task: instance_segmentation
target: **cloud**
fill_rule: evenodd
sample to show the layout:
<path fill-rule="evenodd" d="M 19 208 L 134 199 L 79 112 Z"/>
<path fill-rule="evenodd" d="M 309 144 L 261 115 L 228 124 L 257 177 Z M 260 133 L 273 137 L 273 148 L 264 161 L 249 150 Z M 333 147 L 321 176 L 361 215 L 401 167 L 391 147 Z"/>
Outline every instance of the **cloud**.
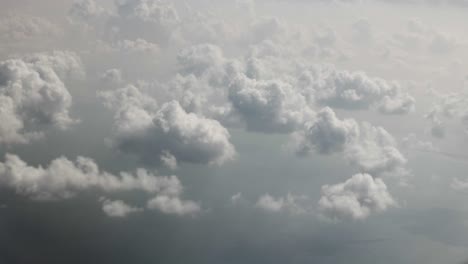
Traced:
<path fill-rule="evenodd" d="M 240 192 L 237 193 L 231 196 L 230 200 L 232 204 L 236 204 L 240 202 L 239 201 L 244 197 L 242 197 L 242 193 Z"/>
<path fill-rule="evenodd" d="M 127 191 L 140 191 L 152 197 L 147 202 L 146 208 L 159 210 L 163 213 L 180 215 L 193 214 L 201 210 L 200 205 L 194 201 L 182 199 L 183 187 L 179 180 L 176 176 L 158 176 L 142 168 L 137 169 L 134 173 L 122 172 L 116 175 L 100 170 L 97 164 L 90 158 L 78 157 L 74 162 L 62 156 L 54 160 L 46 167 L 39 166 L 35 167 L 29 165 L 16 155 L 6 154 L 4 162 L 0 162 L 0 185 L 13 189 L 19 194 L 27 196 L 37 200 L 53 200 L 68 199 L 82 192 L 91 191 L 110 193 L 115 193 Z M 108 215 L 114 217 L 123 217 L 130 213 L 143 211 L 143 208 L 129 206 L 121 200 L 114 201 L 104 198 L 99 199 L 103 204 L 103 211 Z"/>
<path fill-rule="evenodd" d="M 337 70 L 332 67 L 322 67 L 318 66 L 309 70 L 304 71 L 300 79 L 300 85 L 310 97 L 314 99 L 318 104 L 336 108 L 351 110 L 376 108 L 381 114 L 406 114 L 414 110 L 415 99 L 406 92 L 400 86 L 397 82 L 388 82 L 382 78 L 369 77 L 365 72 L 353 72 Z"/>
<path fill-rule="evenodd" d="M 446 54 L 453 51 L 461 44 L 459 40 L 451 35 L 425 25 L 419 19 L 413 18 L 407 21 L 407 26 L 406 31 L 397 33 L 393 35 L 392 44 L 408 51 L 417 52 L 424 50 L 436 54 Z"/>
<path fill-rule="evenodd" d="M 177 167 L 177 160 L 171 153 L 167 151 L 163 151 L 163 152 L 160 157 L 162 164 L 163 164 L 167 167 L 172 170 L 175 170 Z"/>
<path fill-rule="evenodd" d="M 140 212 L 144 209 L 136 207 L 133 207 L 125 203 L 124 201 L 120 200 L 111 200 L 104 198 L 101 199 L 102 205 L 102 209 L 107 216 L 112 217 L 118 217 L 120 218 L 125 217 L 129 214 L 137 212 Z"/>
<path fill-rule="evenodd" d="M 185 162 L 211 164 L 221 164 L 234 158 L 236 152 L 234 146 L 229 142 L 230 135 L 227 129 L 222 126 L 218 121 L 193 113 L 187 113 L 177 101 L 166 102 L 159 107 L 153 99 L 144 95 L 134 86 L 129 86 L 113 91 L 102 93 L 102 97 L 107 105 L 115 111 L 115 125 L 114 142 L 117 147 L 124 152 L 135 154 L 144 161 L 156 162 L 162 154 L 168 152 L 179 162 Z"/>
<path fill-rule="evenodd" d="M 221 67 L 226 61 L 226 60 L 220 47 L 212 44 L 200 44 L 198 45 L 194 45 L 181 50 L 177 56 L 177 61 L 179 66 L 182 73 L 187 74 L 194 74 L 198 76 L 204 73 L 209 70 L 213 70 L 218 67 Z"/>
<path fill-rule="evenodd" d="M 368 123 L 358 123 L 352 119 L 347 119 L 341 120 L 337 118 L 333 110 L 329 108 L 325 108 L 319 111 L 315 120 L 306 124 L 304 129 L 292 134 L 292 145 L 298 155 L 307 155 L 314 151 L 320 154 L 324 154 L 343 153 L 345 158 L 353 165 L 357 166 L 361 171 L 377 175 L 381 175 L 385 173 L 400 173 L 404 172 L 403 168 L 407 161 L 397 148 L 397 144 L 393 137 L 382 127 L 375 127 Z"/>
<path fill-rule="evenodd" d="M 459 191 L 463 191 L 468 189 L 468 179 L 453 178 L 451 183 L 450 185 L 452 189 Z"/>
<path fill-rule="evenodd" d="M 63 51 L 58 51 L 51 53 L 39 53 L 21 58 L 5 60 L 0 62 L 0 99 L 1 103 L 0 108 L 0 143 L 26 143 L 31 139 L 39 137 L 48 128 L 53 126 L 64 130 L 77 121 L 69 116 L 69 110 L 73 100 L 63 81 L 72 78 L 81 78 L 84 74 L 80 59 L 75 53 Z"/>
<path fill-rule="evenodd" d="M 358 167 L 363 171 L 375 175 L 379 176 L 385 173 L 406 173 L 404 169 L 403 169 L 407 161 L 403 154 L 398 150 L 396 142 L 392 135 L 387 132 L 383 127 L 375 127 L 368 123 L 361 123 L 359 136 L 353 143 L 349 145 L 345 151 L 345 156 L 350 162 Z"/>
<path fill-rule="evenodd" d="M 172 4 L 168 1 L 138 0 L 126 0 L 122 1 L 115 1 L 117 12 L 108 23 L 109 23 L 109 27 L 116 36 L 121 39 L 132 39 L 141 38 L 159 44 L 165 45 L 169 40 L 171 33 L 180 23 L 180 19 L 177 11 Z"/>
<path fill-rule="evenodd" d="M 119 52 L 122 53 L 133 53 L 147 55 L 152 55 L 157 54 L 161 51 L 158 45 L 147 41 L 143 39 L 139 38 L 138 38 L 134 40 L 129 40 L 127 39 L 116 42 L 113 47 L 115 49 Z"/>
<path fill-rule="evenodd" d="M 430 110 L 429 110 L 425 116 L 426 119 L 430 120 L 431 124 L 430 131 L 433 137 L 440 138 L 444 138 L 446 134 L 446 130 L 448 126 L 447 120 L 454 119 L 458 120 L 460 125 L 462 125 L 468 131 L 468 109 L 468 93 L 466 89 L 459 92 L 454 92 L 446 94 L 442 94 L 435 92 L 434 94 L 437 99 Z"/>
<path fill-rule="evenodd" d="M 426 141 L 418 139 L 418 137 L 413 133 L 409 134 L 409 135 L 402 139 L 402 146 L 407 149 L 413 150 L 424 151 L 433 152 L 437 152 L 440 150 L 430 141 Z"/>
<path fill-rule="evenodd" d="M 301 203 L 308 198 L 304 196 L 297 196 L 289 194 L 285 197 L 280 197 L 276 198 L 268 194 L 261 195 L 254 206 L 266 211 L 275 212 L 287 211 L 291 213 L 302 213 L 306 212 L 306 207 Z"/>
<path fill-rule="evenodd" d="M 10 13 L 0 19 L 0 33 L 1 39 L 7 43 L 15 43 L 28 40 L 35 39 L 40 39 L 44 40 L 48 38 L 53 38 L 58 36 L 63 33 L 60 27 L 46 19 L 47 18 L 18 14 L 14 13 Z"/>
<path fill-rule="evenodd" d="M 368 174 L 356 174 L 344 182 L 333 185 L 326 185 L 322 186 L 322 196 L 318 203 L 320 213 L 326 218 L 335 221 L 349 219 L 361 220 L 367 218 L 371 213 L 384 211 L 397 204 L 389 193 L 385 184 L 380 178 L 374 178 Z"/>
<path fill-rule="evenodd" d="M 231 83 L 229 90 L 229 99 L 236 113 L 240 115 L 246 126 L 247 130 L 268 133 L 286 133 L 294 131 L 307 121 L 313 118 L 314 112 L 308 105 L 306 99 L 291 86 L 290 84 L 275 80 L 269 81 L 259 81 L 247 78 L 244 76 L 240 76 Z"/>
<path fill-rule="evenodd" d="M 105 84 L 112 85 L 118 85 L 122 84 L 123 80 L 122 71 L 119 69 L 113 68 L 105 71 L 100 77 L 100 78 Z"/>
<path fill-rule="evenodd" d="M 94 19 L 100 16 L 105 14 L 105 9 L 100 6 L 93 0 L 81 0 L 79 1 L 74 1 L 69 11 L 69 16 L 75 19 L 79 19 L 84 21 L 88 21 L 92 19 Z"/>
<path fill-rule="evenodd" d="M 188 215 L 186 214 L 192 215 L 196 213 L 201 211 L 200 206 L 195 202 L 188 200 L 182 200 L 178 197 L 173 197 L 166 195 L 158 195 L 147 202 L 147 209 L 157 209 L 164 213 L 169 214 L 184 215 Z"/>
<path fill-rule="evenodd" d="M 301 132 L 295 135 L 298 141 L 297 146 L 297 153 L 301 155 L 305 155 L 314 150 L 322 154 L 329 154 L 344 151 L 345 147 L 355 141 L 359 133 L 359 128 L 358 123 L 351 119 L 341 120 L 337 118 L 333 110 L 327 107 L 318 112 L 315 122 L 306 123 L 304 131 Z"/>
<path fill-rule="evenodd" d="M 53 200 L 70 198 L 83 191 L 90 190 L 95 190 L 105 192 L 113 192 L 137 190 L 151 194 L 156 193 L 171 195 L 177 195 L 181 193 L 182 187 L 179 179 L 175 176 L 156 176 L 144 169 L 139 169 L 133 174 L 123 172 L 118 176 L 100 170 L 97 164 L 91 159 L 83 157 L 78 157 L 75 161 L 71 161 L 64 157 L 61 157 L 54 160 L 46 167 L 39 166 L 35 167 L 30 166 L 17 156 L 10 154 L 6 154 L 4 162 L 0 162 L 0 184 L 13 189 L 18 193 L 37 199 Z"/>

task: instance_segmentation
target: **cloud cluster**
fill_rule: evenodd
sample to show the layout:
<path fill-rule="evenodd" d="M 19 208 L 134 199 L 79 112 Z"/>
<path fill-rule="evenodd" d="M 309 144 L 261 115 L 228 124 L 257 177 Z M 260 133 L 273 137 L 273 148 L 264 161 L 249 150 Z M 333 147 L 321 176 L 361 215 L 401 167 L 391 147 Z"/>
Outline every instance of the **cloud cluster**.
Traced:
<path fill-rule="evenodd" d="M 331 67 L 315 67 L 315 69 L 303 72 L 300 78 L 300 84 L 303 90 L 319 104 L 342 109 L 365 109 L 376 108 L 380 113 L 387 114 L 406 114 L 414 110 L 415 99 L 411 96 L 396 82 L 389 82 L 380 78 L 370 77 L 363 72 L 350 72 L 337 70 Z"/>
<path fill-rule="evenodd" d="M 17 156 L 11 154 L 7 154 L 4 162 L 0 163 L 1 185 L 15 189 L 18 193 L 29 196 L 35 199 L 62 199 L 72 197 L 78 193 L 87 190 L 94 190 L 108 192 L 139 190 L 150 193 L 177 194 L 181 192 L 182 187 L 176 176 L 164 177 L 156 176 L 143 169 L 138 169 L 134 175 L 127 173 L 122 173 L 118 176 L 99 170 L 99 168 L 93 160 L 83 157 L 78 157 L 75 161 L 71 161 L 64 157 L 61 157 L 54 160 L 45 168 L 40 166 L 36 167 L 30 166 Z"/>
<path fill-rule="evenodd" d="M 84 75 L 80 59 L 77 55 L 71 52 L 56 51 L 58 52 L 35 54 L 21 58 L 5 60 L 0 62 L 0 116 L 0 143 L 8 144 L 13 143 L 27 143 L 30 139 L 41 136 L 48 127 L 53 126 L 64 130 L 77 121 L 69 116 L 69 110 L 73 100 L 63 81 L 72 78 L 78 78 Z"/>
<path fill-rule="evenodd" d="M 115 123 L 116 131 L 114 137 L 114 143 L 122 151 L 134 154 L 149 162 L 156 162 L 161 159 L 165 160 L 175 158 L 175 161 L 208 164 L 221 164 L 234 158 L 236 152 L 233 145 L 229 142 L 230 135 L 227 129 L 222 126 L 218 121 L 193 113 L 187 113 L 176 100 L 164 103 L 160 106 L 150 97 L 144 95 L 134 86 L 128 86 L 117 90 L 104 92 L 102 96 L 107 105 L 115 111 Z"/>
<path fill-rule="evenodd" d="M 147 209 L 158 209 L 164 213 L 173 214 L 193 214 L 200 210 L 200 206 L 192 201 L 181 200 L 183 188 L 177 176 L 157 176 L 144 169 L 137 169 L 135 173 L 121 172 L 118 176 L 101 170 L 91 158 L 79 157 L 74 161 L 61 157 L 54 160 L 46 167 L 39 166 L 35 167 L 29 165 L 16 155 L 6 154 L 4 162 L 0 162 L 0 185 L 13 189 L 18 193 L 35 199 L 46 200 L 54 200 L 70 198 L 84 191 L 92 191 L 108 193 L 113 193 L 127 191 L 141 191 L 155 197 L 148 200 Z M 123 216 L 131 212 L 141 210 L 129 206 L 120 201 L 112 201 L 103 199 L 103 211 L 112 216 Z"/>
<path fill-rule="evenodd" d="M 306 99 L 291 86 L 290 84 L 275 80 L 267 81 L 258 81 L 254 79 L 250 79 L 244 76 L 240 76 L 231 83 L 229 90 L 229 99 L 232 104 L 235 113 L 240 115 L 245 123 L 247 130 L 268 133 L 289 133 L 299 128 L 307 121 L 313 118 L 314 112 L 308 105 Z"/>
<path fill-rule="evenodd" d="M 385 184 L 380 178 L 374 178 L 368 174 L 356 174 L 344 182 L 333 185 L 326 185 L 322 186 L 322 196 L 318 203 L 320 213 L 325 217 L 334 221 L 346 219 L 354 219 L 360 220 L 368 217 L 371 213 L 384 211 L 397 204 L 389 193 Z"/>
<path fill-rule="evenodd" d="M 406 163 L 406 158 L 398 150 L 396 141 L 386 130 L 381 127 L 376 127 L 364 122 L 359 124 L 354 119 L 348 119 L 340 120 L 331 108 L 325 108 L 317 113 L 317 117 L 315 121 L 307 123 L 303 129 L 293 134 L 293 145 L 298 155 L 306 155 L 314 151 L 320 154 L 324 154 L 343 153 L 346 159 L 352 164 L 358 167 L 361 171 L 377 175 L 380 175 L 384 173 L 400 171 Z"/>

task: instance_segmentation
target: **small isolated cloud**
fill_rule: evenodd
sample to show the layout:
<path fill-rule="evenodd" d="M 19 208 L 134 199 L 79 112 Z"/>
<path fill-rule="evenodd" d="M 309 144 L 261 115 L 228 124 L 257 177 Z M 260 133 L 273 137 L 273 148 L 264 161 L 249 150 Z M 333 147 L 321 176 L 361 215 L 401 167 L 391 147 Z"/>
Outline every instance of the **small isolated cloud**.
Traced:
<path fill-rule="evenodd" d="M 197 213 L 201 211 L 201 208 L 196 202 L 188 200 L 183 200 L 178 197 L 165 195 L 158 195 L 147 202 L 147 209 L 157 209 L 164 213 L 168 214 L 183 215 L 192 215 Z"/>
<path fill-rule="evenodd" d="M 336 221 L 347 219 L 361 220 L 367 218 L 371 213 L 384 211 L 391 207 L 396 205 L 396 203 L 388 191 L 384 182 L 378 178 L 374 178 L 368 174 L 356 174 L 344 182 L 333 185 L 326 185 L 322 186 L 322 196 L 318 203 L 319 211 L 323 217 Z"/>
<path fill-rule="evenodd" d="M 168 168 L 172 170 L 178 169 L 177 168 L 177 160 L 171 153 L 167 151 L 163 151 L 163 152 L 160 157 L 162 164 Z"/>
<path fill-rule="evenodd" d="M 112 217 L 118 217 L 120 218 L 125 217 L 129 214 L 143 211 L 143 208 L 133 207 L 127 204 L 121 200 L 110 200 L 105 198 L 101 198 L 103 199 L 100 199 L 102 203 L 102 209 L 107 216 Z"/>
<path fill-rule="evenodd" d="M 237 193 L 232 196 L 231 196 L 230 200 L 232 204 L 236 204 L 240 202 L 239 201 L 242 199 L 242 194 L 243 193 L 239 192 Z"/>
<path fill-rule="evenodd" d="M 256 202 L 255 207 L 259 208 L 266 211 L 275 212 L 285 211 L 293 213 L 302 213 L 306 212 L 306 207 L 301 203 L 308 198 L 306 197 L 289 194 L 285 197 L 280 197 L 276 198 L 267 193 L 261 196 Z"/>

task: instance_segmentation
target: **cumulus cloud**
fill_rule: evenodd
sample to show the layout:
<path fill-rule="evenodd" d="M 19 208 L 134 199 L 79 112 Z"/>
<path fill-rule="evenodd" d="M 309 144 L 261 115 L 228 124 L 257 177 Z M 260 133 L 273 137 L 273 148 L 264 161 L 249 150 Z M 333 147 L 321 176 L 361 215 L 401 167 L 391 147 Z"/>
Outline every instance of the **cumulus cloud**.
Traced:
<path fill-rule="evenodd" d="M 430 131 L 432 135 L 437 138 L 444 138 L 446 134 L 447 124 L 448 120 L 454 119 L 458 120 L 459 124 L 463 126 L 465 130 L 468 130 L 468 94 L 466 90 L 461 90 L 463 91 L 444 94 L 437 93 L 433 94 L 437 97 L 436 101 L 432 107 L 425 116 L 431 123 Z"/>
<path fill-rule="evenodd" d="M 147 209 L 157 209 L 164 213 L 168 214 L 185 215 L 190 214 L 188 215 L 192 215 L 202 210 L 201 209 L 200 206 L 195 202 L 188 200 L 183 200 L 178 197 L 171 196 L 165 195 L 158 195 L 147 202 Z"/>
<path fill-rule="evenodd" d="M 51 38 L 56 37 L 62 33 L 61 28 L 57 25 L 47 20 L 46 18 L 33 16 L 29 16 L 18 14 L 11 13 L 0 18 L 0 31 L 1 39 L 7 43 L 10 43 L 29 40 L 37 38 L 42 39 Z"/>
<path fill-rule="evenodd" d="M 107 216 L 112 217 L 121 217 L 119 218 L 125 217 L 129 214 L 137 212 L 140 212 L 144 209 L 136 207 L 133 207 L 121 200 L 111 200 L 104 198 L 101 199 L 102 205 L 102 209 Z"/>
<path fill-rule="evenodd" d="M 380 113 L 387 114 L 405 114 L 410 112 L 414 109 L 415 99 L 411 96 L 396 82 L 389 82 L 380 78 L 370 77 L 363 72 L 353 72 L 337 70 L 331 67 L 316 67 L 311 70 L 304 71 L 300 79 L 300 84 L 307 94 L 319 104 L 337 108 L 352 110 L 353 109 L 365 109 L 376 108 Z"/>
<path fill-rule="evenodd" d="M 138 0 L 127 0 L 123 1 L 116 1 L 116 6 L 117 12 L 109 21 L 109 27 L 115 35 L 122 39 L 131 39 L 142 38 L 152 42 L 165 45 L 168 41 L 172 32 L 180 23 L 180 19 L 177 11 L 172 4 L 168 1 Z"/>
<path fill-rule="evenodd" d="M 285 211 L 293 213 L 302 213 L 306 212 L 306 208 L 303 203 L 308 197 L 302 196 L 298 196 L 289 194 L 285 197 L 280 197 L 276 198 L 267 193 L 261 196 L 256 202 L 255 207 L 259 208 L 266 211 L 275 212 Z"/>
<path fill-rule="evenodd" d="M 77 55 L 71 52 L 59 52 L 35 54 L 21 58 L 5 60 L 0 62 L 0 99 L 1 103 L 0 108 L 0 143 L 26 143 L 32 138 L 41 136 L 45 129 L 53 126 L 64 130 L 77 121 L 69 116 L 69 112 L 72 102 L 72 98 L 64 82 L 67 78 L 80 78 L 84 75 L 80 59 Z"/>
<path fill-rule="evenodd" d="M 122 71 L 119 69 L 114 68 L 106 70 L 104 73 L 101 74 L 100 78 L 105 84 L 112 85 L 120 85 L 123 81 Z"/>
<path fill-rule="evenodd" d="M 344 151 L 345 147 L 353 142 L 359 134 L 359 128 L 358 123 L 351 119 L 343 120 L 339 120 L 332 109 L 328 108 L 325 108 L 317 113 L 316 121 L 307 123 L 304 130 L 295 135 L 297 141 L 298 139 L 297 148 L 298 146 L 297 153 L 301 155 L 305 155 L 314 150 L 322 154 L 327 154 Z"/>
<path fill-rule="evenodd" d="M 345 151 L 345 157 L 353 164 L 359 167 L 362 171 L 370 173 L 374 175 L 380 175 L 387 172 L 406 173 L 403 168 L 407 161 L 403 154 L 398 150 L 396 142 L 392 135 L 387 132 L 383 127 L 375 127 L 368 123 L 361 123 L 360 132 L 358 137 Z"/>
<path fill-rule="evenodd" d="M 138 169 L 133 173 L 125 172 L 116 175 L 100 170 L 97 164 L 91 159 L 79 156 L 74 162 L 62 156 L 54 160 L 46 167 L 39 166 L 35 167 L 29 165 L 16 155 L 6 154 L 4 162 L 0 162 L 0 185 L 13 189 L 18 193 L 38 200 L 57 200 L 70 198 L 84 191 L 92 191 L 110 193 L 114 193 L 126 191 L 141 191 L 154 198 L 147 200 L 147 208 L 159 210 L 164 213 L 182 215 L 195 213 L 201 210 L 200 205 L 194 201 L 182 199 L 183 187 L 179 180 L 176 176 L 158 176 L 142 168 Z M 123 217 L 130 213 L 142 211 L 144 209 L 131 206 L 120 200 L 111 200 L 102 197 L 103 211 L 108 215 L 114 217 Z"/>
<path fill-rule="evenodd" d="M 326 185 L 322 186 L 322 196 L 318 203 L 320 213 L 326 218 L 335 221 L 349 219 L 361 220 L 367 218 L 371 213 L 384 211 L 391 207 L 396 205 L 395 201 L 389 193 L 385 184 L 380 178 L 374 178 L 368 174 L 356 174 L 344 182 L 333 185 Z"/>
<path fill-rule="evenodd" d="M 221 49 L 217 46 L 212 44 L 200 44 L 185 48 L 180 51 L 177 56 L 177 61 L 179 66 L 182 73 L 200 75 L 208 70 L 213 70 L 213 68 L 220 67 L 226 62 L 226 60 Z"/>
<path fill-rule="evenodd" d="M 384 128 L 372 126 L 368 123 L 358 123 L 352 119 L 339 120 L 333 110 L 329 108 L 325 108 L 318 112 L 317 117 L 315 121 L 307 123 L 304 129 L 293 134 L 292 138 L 293 142 L 292 144 L 299 155 L 306 155 L 314 151 L 320 154 L 324 154 L 343 153 L 347 160 L 364 172 L 380 175 L 384 173 L 393 172 L 401 173 L 403 168 L 407 161 L 405 157 L 398 150 L 396 141 Z"/>
<path fill-rule="evenodd" d="M 30 166 L 16 155 L 8 154 L 5 157 L 5 161 L 0 163 L 0 184 L 13 189 L 18 193 L 29 196 L 35 199 L 62 199 L 72 197 L 81 191 L 92 190 L 111 192 L 138 190 L 148 193 L 158 193 L 176 195 L 182 192 L 182 185 L 176 176 L 156 176 L 144 169 L 139 169 L 133 174 L 123 172 L 118 176 L 100 170 L 97 164 L 91 159 L 83 157 L 78 157 L 75 161 L 71 161 L 64 157 L 61 157 L 54 160 L 46 167 L 38 166 L 36 167 Z"/>
<path fill-rule="evenodd" d="M 259 81 L 247 78 L 244 76 L 240 76 L 234 80 L 229 88 L 229 99 L 235 110 L 242 118 L 245 122 L 247 130 L 269 133 L 286 133 L 294 131 L 307 121 L 313 117 L 314 111 L 309 107 L 305 98 L 293 88 L 290 84 L 279 81 Z"/>
<path fill-rule="evenodd" d="M 69 16 L 75 19 L 79 19 L 85 21 L 96 18 L 104 14 L 105 12 L 104 8 L 100 6 L 93 0 L 80 0 L 78 1 L 74 1 L 69 11 Z"/>
<path fill-rule="evenodd" d="M 174 170 L 175 169 L 177 168 L 177 160 L 171 153 L 167 151 L 163 151 L 163 152 L 160 157 L 162 164 L 163 164 L 170 169 Z"/>
<path fill-rule="evenodd" d="M 134 154 L 146 161 L 157 162 L 160 156 L 168 151 L 177 161 L 182 162 L 213 164 L 221 164 L 234 158 L 236 152 L 233 145 L 229 142 L 230 135 L 227 129 L 222 126 L 218 121 L 193 113 L 187 113 L 176 100 L 167 102 L 158 107 L 155 101 L 144 95 L 135 86 L 130 86 L 117 90 L 103 93 L 102 95 L 107 105 L 116 110 L 115 123 L 116 131 L 114 137 L 116 146 L 122 151 Z"/>

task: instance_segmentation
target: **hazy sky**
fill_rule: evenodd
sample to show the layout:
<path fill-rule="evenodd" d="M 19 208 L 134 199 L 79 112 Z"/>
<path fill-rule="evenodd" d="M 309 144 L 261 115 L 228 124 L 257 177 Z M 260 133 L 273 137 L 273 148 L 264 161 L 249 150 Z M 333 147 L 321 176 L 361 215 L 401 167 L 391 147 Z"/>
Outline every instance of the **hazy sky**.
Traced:
<path fill-rule="evenodd" d="M 461 264 L 468 259 L 468 87 L 468 15 L 467 0 L 236 0 L 77 0 L 1 0 L 0 13 L 0 263 L 257 263 Z"/>

